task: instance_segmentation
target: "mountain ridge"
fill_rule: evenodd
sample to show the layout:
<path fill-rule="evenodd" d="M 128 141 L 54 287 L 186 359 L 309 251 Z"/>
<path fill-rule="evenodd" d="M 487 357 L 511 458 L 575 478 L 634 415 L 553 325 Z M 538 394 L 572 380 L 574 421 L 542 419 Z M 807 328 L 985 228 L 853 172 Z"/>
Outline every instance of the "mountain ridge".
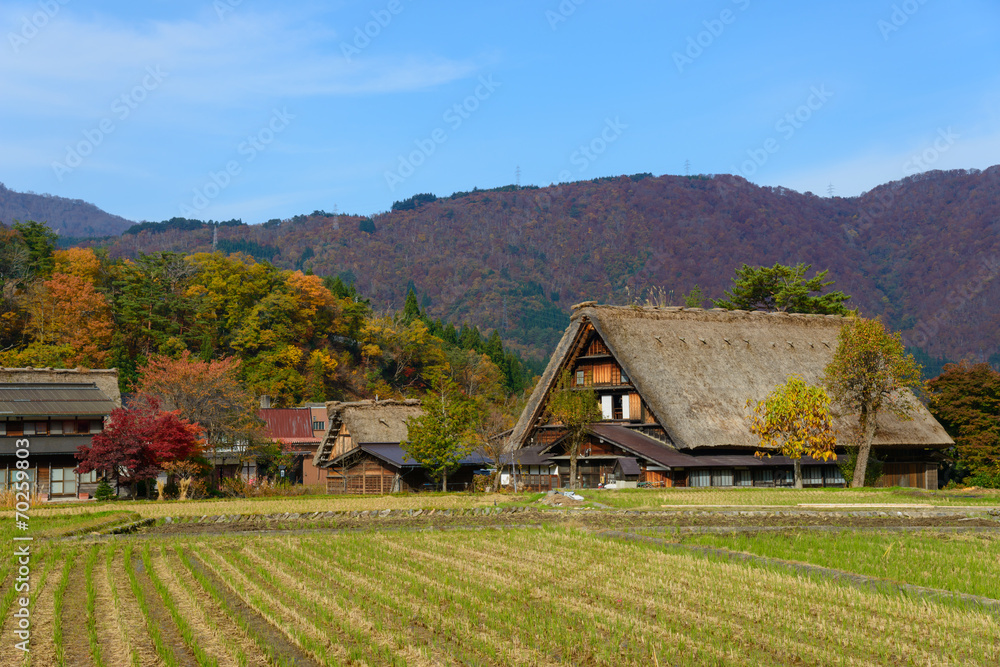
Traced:
<path fill-rule="evenodd" d="M 1000 345 L 993 334 L 1000 321 L 1000 166 L 982 170 L 933 171 L 879 186 L 856 197 L 821 197 L 780 187 L 760 187 L 733 175 L 608 177 L 541 188 L 512 186 L 454 194 L 444 198 L 419 194 L 371 217 L 318 212 L 260 225 L 217 227 L 219 249 L 243 251 L 281 266 L 345 277 L 376 302 L 397 309 L 412 286 L 430 316 L 500 330 L 502 337 L 530 358 L 543 359 L 568 322 L 569 304 L 592 299 L 607 303 L 627 303 L 652 288 L 662 289 L 663 299 L 682 306 L 681 295 L 697 285 L 710 297 L 720 298 L 740 264 L 810 263 L 814 270 L 828 269 L 836 287 L 854 296 L 850 304 L 869 316 L 880 316 L 930 357 L 1000 359 Z M 204 252 L 212 249 L 212 227 L 195 229 L 145 230 L 104 243 L 114 257 L 158 251 Z"/>

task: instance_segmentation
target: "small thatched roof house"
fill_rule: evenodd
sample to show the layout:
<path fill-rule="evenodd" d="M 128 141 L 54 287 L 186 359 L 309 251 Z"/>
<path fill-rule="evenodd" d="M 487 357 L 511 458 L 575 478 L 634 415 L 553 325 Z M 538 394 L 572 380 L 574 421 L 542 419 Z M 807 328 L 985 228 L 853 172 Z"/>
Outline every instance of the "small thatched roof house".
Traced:
<path fill-rule="evenodd" d="M 421 416 L 423 411 L 419 400 L 395 400 L 344 402 L 327 402 L 329 429 L 314 458 L 314 465 L 327 469 L 327 488 L 329 493 L 344 493 L 377 494 L 421 489 L 428 481 L 420 465 L 406 456 L 401 446 L 408 436 L 407 420 Z M 473 469 L 489 464 L 479 456 L 471 456 L 461 461 L 463 468 L 457 475 L 449 477 L 449 487 L 463 487 L 470 482 Z"/>
<path fill-rule="evenodd" d="M 752 456 L 758 442 L 749 430 L 747 400 L 758 401 L 793 374 L 801 375 L 808 383 L 819 384 L 835 350 L 844 319 L 836 316 L 692 309 L 599 306 L 590 302 L 576 306 L 569 326 L 510 437 L 516 448 L 548 446 L 551 460 L 559 463 L 560 426 L 548 423 L 546 409 L 548 398 L 563 371 L 568 370 L 576 386 L 594 388 L 601 402 L 604 421 L 592 429 L 591 460 L 585 460 L 584 483 L 599 481 L 615 467 L 615 457 L 633 457 L 644 466 L 643 481 L 671 484 L 748 485 L 783 479 L 792 462 L 782 458 L 758 459 Z M 886 469 L 889 482 L 936 488 L 936 470 L 933 451 L 951 445 L 953 440 L 916 399 L 914 419 L 904 421 L 887 412 L 879 416 L 875 446 L 890 457 Z M 813 484 L 843 484 L 836 466 L 807 461 L 806 479 Z M 836 423 L 841 436 L 846 439 L 857 417 L 843 414 Z"/>

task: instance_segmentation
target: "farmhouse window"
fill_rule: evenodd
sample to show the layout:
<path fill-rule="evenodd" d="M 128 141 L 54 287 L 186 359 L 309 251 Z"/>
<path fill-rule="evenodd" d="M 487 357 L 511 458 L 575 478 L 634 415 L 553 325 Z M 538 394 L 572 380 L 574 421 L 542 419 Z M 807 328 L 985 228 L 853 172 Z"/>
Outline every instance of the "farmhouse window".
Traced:
<path fill-rule="evenodd" d="M 315 431 L 321 431 L 325 430 L 325 422 L 321 421 L 314 421 L 311 428 Z"/>
<path fill-rule="evenodd" d="M 711 485 L 717 487 L 728 487 L 733 486 L 733 469 L 720 469 L 718 470 L 713 470 L 712 473 Z"/>
<path fill-rule="evenodd" d="M 585 382 L 585 371 L 582 369 L 578 369 L 576 372 L 575 382 L 577 386 L 583 386 Z"/>
<path fill-rule="evenodd" d="M 752 486 L 753 483 L 750 469 L 735 470 L 735 486 L 744 487 Z"/>
<path fill-rule="evenodd" d="M 79 480 L 81 484 L 90 483 L 97 483 L 97 471 L 90 471 L 92 472 L 84 473 L 79 475 Z"/>
<path fill-rule="evenodd" d="M 711 472 L 708 470 L 694 470 L 690 472 L 690 487 L 706 487 L 711 486 Z"/>
<path fill-rule="evenodd" d="M 27 436 L 28 435 L 35 435 L 35 422 L 24 422 L 22 426 L 23 431 L 23 435 Z"/>
<path fill-rule="evenodd" d="M 73 468 L 51 468 L 50 491 L 53 496 L 58 495 L 76 495 L 76 477 Z"/>
<path fill-rule="evenodd" d="M 610 395 L 603 395 L 601 398 L 602 418 L 605 420 L 609 420 L 613 419 L 613 397 Z"/>
<path fill-rule="evenodd" d="M 823 483 L 822 466 L 803 466 L 803 483 L 810 485 L 822 485 Z"/>
<path fill-rule="evenodd" d="M 839 484 L 845 484 L 846 480 L 843 476 L 842 472 L 838 466 L 824 466 L 824 480 L 826 484 L 834 485 Z"/>
<path fill-rule="evenodd" d="M 630 384 L 630 381 L 626 373 L 622 368 L 620 371 L 620 380 L 621 384 Z"/>

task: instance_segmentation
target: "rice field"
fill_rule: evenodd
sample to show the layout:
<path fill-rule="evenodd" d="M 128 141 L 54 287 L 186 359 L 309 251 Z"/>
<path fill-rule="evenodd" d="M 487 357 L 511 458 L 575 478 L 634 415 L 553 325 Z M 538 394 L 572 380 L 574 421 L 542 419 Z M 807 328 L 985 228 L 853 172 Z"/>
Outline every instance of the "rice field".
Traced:
<path fill-rule="evenodd" d="M 797 561 L 874 577 L 947 591 L 1000 599 L 1000 533 L 995 531 L 985 532 L 885 532 L 844 530 L 835 532 L 795 531 L 686 535 L 680 539 L 681 543 L 717 547 L 779 559 Z"/>
<path fill-rule="evenodd" d="M 741 564 L 716 561 L 641 544 L 602 539 L 585 531 L 560 528 L 364 533 L 134 539 L 38 542 L 33 556 L 32 653 L 27 658 L 12 650 L 12 562 L 0 562 L 0 616 L 3 620 L 0 665 L 132 666 L 137 665 L 436 665 L 975 664 L 1000 664 L 1000 625 L 994 616 L 955 606 L 872 592 Z M 935 554 L 947 560 L 953 556 L 944 549 Z"/>
<path fill-rule="evenodd" d="M 931 491 L 902 488 L 867 488 L 859 489 L 823 488 L 805 489 L 783 488 L 710 488 L 634 489 L 610 490 L 585 490 L 580 492 L 586 499 L 622 509 L 658 509 L 697 505 L 713 507 L 732 506 L 768 506 L 772 507 L 806 505 L 878 505 L 883 504 L 926 505 L 946 507 L 969 506 L 1000 506 L 1000 490 L 949 490 Z"/>
<path fill-rule="evenodd" d="M 116 501 L 97 503 L 92 501 L 75 503 L 41 503 L 32 506 L 32 516 L 45 517 L 63 516 L 93 513 L 97 510 L 134 512 L 142 518 L 214 515 L 293 513 L 304 513 L 320 511 L 343 511 L 379 509 L 451 509 L 492 506 L 496 504 L 516 504 L 521 501 L 537 498 L 538 494 L 514 494 L 411 493 L 379 496 L 308 496 L 220 499 L 189 501 Z M 0 519 L 13 517 L 14 511 L 0 511 Z"/>

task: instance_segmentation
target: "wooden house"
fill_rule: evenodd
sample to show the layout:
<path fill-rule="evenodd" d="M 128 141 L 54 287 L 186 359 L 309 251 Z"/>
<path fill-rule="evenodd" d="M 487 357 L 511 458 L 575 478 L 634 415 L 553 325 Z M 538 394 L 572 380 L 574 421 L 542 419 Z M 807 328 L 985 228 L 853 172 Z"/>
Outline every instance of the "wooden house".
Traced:
<path fill-rule="evenodd" d="M 326 484 L 328 493 L 366 494 L 379 494 L 419 490 L 429 487 L 431 482 L 419 464 L 407 456 L 401 445 L 408 436 L 407 420 L 424 414 L 418 400 L 332 402 L 327 404 L 329 428 L 315 455 L 314 465 L 327 470 Z M 463 459 L 461 471 L 449 478 L 449 489 L 462 489 L 471 483 L 474 469 L 488 464 L 481 456 L 473 455 Z"/>
<path fill-rule="evenodd" d="M 1 368 L 0 373 L 0 489 L 6 489 L 16 468 L 15 443 L 19 440 L 29 441 L 28 473 L 33 493 L 44 499 L 75 499 L 92 495 L 98 483 L 97 473 L 79 474 L 75 472 L 78 462 L 75 455 L 79 446 L 90 444 L 93 434 L 101 432 L 110 413 L 121 404 L 116 370 L 25 369 Z"/>
<path fill-rule="evenodd" d="M 285 473 L 285 478 L 294 484 L 314 485 L 325 484 L 325 471 L 313 465 L 315 455 L 325 433 L 317 434 L 317 422 L 316 409 L 308 406 L 293 408 L 261 408 L 257 414 L 265 423 L 265 432 L 268 437 L 282 444 L 283 452 L 291 456 L 291 466 Z M 321 415 L 322 426 L 319 427 L 325 431 L 325 415 Z"/>
<path fill-rule="evenodd" d="M 825 368 L 832 359 L 844 318 L 833 316 L 675 308 L 612 307 L 589 302 L 574 307 L 571 321 L 511 435 L 512 446 L 557 465 L 560 483 L 567 486 L 569 465 L 560 425 L 552 422 L 545 406 L 563 371 L 569 372 L 573 386 L 597 392 L 603 421 L 592 425 L 578 460 L 579 482 L 584 487 L 595 487 L 614 478 L 616 470 L 639 464 L 638 480 L 654 486 L 779 486 L 792 485 L 792 460 L 779 456 L 757 458 L 758 441 L 749 431 L 747 402 L 759 400 L 796 373 L 812 384 L 821 384 Z M 945 430 L 916 399 L 913 419 L 903 420 L 890 413 L 880 414 L 874 444 L 877 454 L 886 459 L 882 484 L 936 489 L 940 450 L 953 444 Z M 806 459 L 802 461 L 805 486 L 843 486 L 845 482 L 837 464 Z M 844 414 L 835 421 L 840 441 L 850 439 L 858 417 Z"/>

